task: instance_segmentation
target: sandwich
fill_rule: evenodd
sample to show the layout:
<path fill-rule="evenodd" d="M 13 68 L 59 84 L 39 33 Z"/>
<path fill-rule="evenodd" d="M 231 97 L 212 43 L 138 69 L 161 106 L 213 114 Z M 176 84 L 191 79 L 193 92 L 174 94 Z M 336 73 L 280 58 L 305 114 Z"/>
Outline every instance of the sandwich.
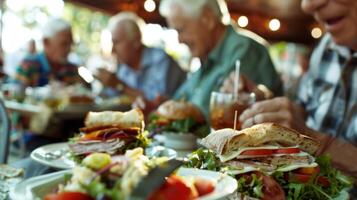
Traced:
<path fill-rule="evenodd" d="M 351 182 L 339 172 L 331 167 L 329 157 L 323 156 L 316 158 L 313 156 L 319 148 L 319 142 L 310 137 L 301 134 L 291 129 L 272 123 L 266 123 L 253 126 L 249 128 L 238 131 L 231 129 L 223 129 L 215 131 L 202 140 L 201 144 L 208 149 L 201 149 L 192 154 L 188 166 L 224 171 L 236 177 L 238 184 L 238 198 L 243 199 L 249 197 L 257 199 L 324 199 L 338 195 L 341 190 L 351 186 Z"/>
<path fill-rule="evenodd" d="M 263 171 L 267 173 L 271 173 L 277 171 L 289 171 L 297 168 L 306 167 L 315 167 L 317 166 L 312 155 L 319 149 L 319 143 L 312 138 L 300 134 L 293 130 L 274 124 L 260 124 L 241 131 L 236 131 L 232 129 L 222 129 L 212 133 L 202 140 L 202 145 L 214 151 L 219 158 L 221 162 L 225 163 L 230 166 L 233 166 L 237 169 L 230 173 L 237 174 L 249 171 Z"/>
<path fill-rule="evenodd" d="M 200 110 L 194 105 L 188 102 L 184 101 L 180 101 L 168 100 L 159 106 L 156 112 L 150 116 L 148 130 L 153 133 L 158 134 L 166 132 L 175 133 L 190 133 L 199 137 L 205 137 L 209 132 L 209 127 L 206 122 L 204 117 Z"/>
<path fill-rule="evenodd" d="M 142 111 L 139 109 L 134 109 L 127 112 L 112 111 L 96 112 L 89 112 L 84 120 L 85 127 L 80 128 L 80 134 L 73 138 L 69 144 L 70 151 L 74 157 L 81 159 L 87 155 L 96 152 L 107 153 L 111 155 L 125 153 L 125 150 L 140 147 L 146 147 L 148 140 L 144 131 L 144 119 Z"/>

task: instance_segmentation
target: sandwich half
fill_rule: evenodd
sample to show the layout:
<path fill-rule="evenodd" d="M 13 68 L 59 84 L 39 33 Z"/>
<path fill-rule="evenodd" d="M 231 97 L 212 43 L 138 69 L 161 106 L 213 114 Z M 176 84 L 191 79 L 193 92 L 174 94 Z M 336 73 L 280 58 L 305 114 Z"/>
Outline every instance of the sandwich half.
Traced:
<path fill-rule="evenodd" d="M 233 169 L 232 173 L 237 174 L 249 171 L 262 171 L 268 173 L 272 173 L 276 171 L 288 171 L 303 167 L 315 167 L 317 166 L 312 155 L 319 149 L 319 142 L 310 137 L 304 136 L 293 130 L 271 123 L 263 123 L 241 131 L 236 131 L 232 129 L 222 129 L 212 133 L 202 140 L 201 144 L 209 149 L 213 150 L 219 158 L 221 162 L 226 164 Z"/>
<path fill-rule="evenodd" d="M 147 145 L 148 141 L 146 137 L 143 133 L 144 129 L 144 119 L 143 114 L 140 109 L 134 109 L 127 112 L 112 111 L 96 112 L 89 112 L 85 119 L 85 127 L 80 128 L 80 134 L 74 138 L 72 140 L 69 144 L 69 148 L 74 156 L 82 157 L 95 152 L 100 152 L 107 153 L 111 155 L 125 153 L 125 149 L 130 149 L 138 147 L 144 147 Z"/>

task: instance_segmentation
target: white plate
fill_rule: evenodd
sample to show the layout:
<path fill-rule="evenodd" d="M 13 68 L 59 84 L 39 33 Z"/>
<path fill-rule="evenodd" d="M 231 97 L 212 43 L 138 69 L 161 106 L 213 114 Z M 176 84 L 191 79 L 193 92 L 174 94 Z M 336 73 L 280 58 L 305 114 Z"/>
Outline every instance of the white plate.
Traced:
<path fill-rule="evenodd" d="M 215 184 L 215 188 L 213 192 L 199 198 L 197 199 L 202 200 L 210 200 L 223 199 L 223 198 L 228 196 L 237 190 L 237 181 L 232 177 L 226 174 L 225 174 L 218 172 L 213 171 L 196 169 L 192 168 L 180 168 L 177 173 L 179 175 L 183 177 L 194 177 L 206 179 L 214 182 Z"/>
<path fill-rule="evenodd" d="M 40 192 L 45 192 L 42 194 L 46 194 L 52 191 L 52 189 L 56 187 L 59 183 L 63 182 L 63 178 L 65 173 L 71 173 L 71 170 L 63 170 L 65 171 L 61 171 L 44 175 L 39 176 L 30 178 L 23 181 L 17 184 L 15 187 L 11 188 L 11 189 L 9 193 L 10 199 L 17 200 L 32 200 L 43 199 L 33 193 L 35 192 L 33 191 Z"/>
<path fill-rule="evenodd" d="M 72 160 L 68 158 L 67 152 L 69 151 L 68 142 L 63 142 L 61 143 L 57 143 L 45 145 L 35 149 L 36 150 L 32 151 L 30 157 L 34 160 L 44 165 L 59 169 L 70 169 L 74 167 L 76 163 Z M 59 153 L 60 155 L 59 157 L 54 159 L 50 159 L 46 158 L 46 155 L 53 153 Z"/>
<path fill-rule="evenodd" d="M 18 184 L 10 191 L 10 195 L 11 199 L 16 200 L 42 199 L 46 194 L 51 193 L 56 186 L 63 181 L 63 176 L 67 173 L 71 173 L 70 169 L 58 172 L 40 176 L 28 179 Z M 195 169 L 187 168 L 180 168 L 177 173 L 183 177 L 197 177 L 213 181 L 215 184 L 215 190 L 211 193 L 198 199 L 201 200 L 214 200 L 223 198 L 234 192 L 237 188 L 237 183 L 235 179 L 227 175 L 217 172 L 212 171 Z"/>
<path fill-rule="evenodd" d="M 31 152 L 31 158 L 36 161 L 47 166 L 48 166 L 59 169 L 70 169 L 74 167 L 76 163 L 68 157 L 67 152 L 69 151 L 68 142 L 64 142 L 62 143 L 58 143 L 50 144 L 43 146 L 40 147 Z M 174 158 L 178 156 L 178 154 L 175 150 L 161 146 L 155 146 L 153 147 L 148 147 L 145 151 L 147 156 L 152 157 L 160 157 L 165 156 L 170 158 Z M 46 159 L 46 154 L 52 153 L 53 154 L 55 152 L 62 152 L 63 155 L 62 155 L 55 159 Z"/>

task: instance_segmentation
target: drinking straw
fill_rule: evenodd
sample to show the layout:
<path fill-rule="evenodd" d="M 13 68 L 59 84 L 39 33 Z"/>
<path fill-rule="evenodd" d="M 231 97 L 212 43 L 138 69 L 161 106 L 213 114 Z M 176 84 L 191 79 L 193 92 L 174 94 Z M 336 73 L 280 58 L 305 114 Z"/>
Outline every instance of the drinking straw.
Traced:
<path fill-rule="evenodd" d="M 235 110 L 234 117 L 234 130 L 236 130 L 237 114 L 237 110 Z"/>
<path fill-rule="evenodd" d="M 239 82 L 240 76 L 240 64 L 241 64 L 240 60 L 236 60 L 235 65 L 235 76 L 234 81 L 233 96 L 235 97 L 238 93 Z"/>

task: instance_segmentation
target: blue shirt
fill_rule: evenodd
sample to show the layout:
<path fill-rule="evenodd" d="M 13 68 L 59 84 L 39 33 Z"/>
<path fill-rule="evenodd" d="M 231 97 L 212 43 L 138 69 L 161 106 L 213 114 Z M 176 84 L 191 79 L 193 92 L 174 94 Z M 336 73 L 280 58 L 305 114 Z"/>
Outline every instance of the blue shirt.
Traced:
<path fill-rule="evenodd" d="M 154 48 L 144 47 L 140 66 L 139 70 L 134 70 L 129 66 L 125 64 L 119 64 L 117 72 L 117 77 L 130 87 L 137 89 L 143 92 L 146 99 L 152 100 L 159 95 L 171 97 L 176 90 L 186 78 L 186 74 L 171 57 L 167 54 L 162 49 Z"/>

